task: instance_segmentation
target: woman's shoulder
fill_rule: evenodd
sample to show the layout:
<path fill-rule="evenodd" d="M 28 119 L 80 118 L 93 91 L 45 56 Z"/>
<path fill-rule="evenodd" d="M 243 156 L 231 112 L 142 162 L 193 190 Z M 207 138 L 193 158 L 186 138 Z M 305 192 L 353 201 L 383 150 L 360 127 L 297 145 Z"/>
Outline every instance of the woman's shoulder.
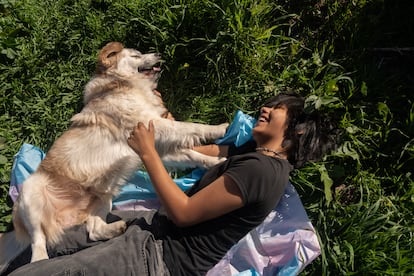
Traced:
<path fill-rule="evenodd" d="M 276 158 L 268 156 L 258 152 L 250 152 L 230 157 L 227 169 L 237 174 L 245 176 L 248 175 L 254 175 L 255 178 L 261 178 L 269 180 L 269 178 L 273 179 L 276 175 L 277 176 L 289 175 L 293 168 L 289 161 L 285 159 Z"/>

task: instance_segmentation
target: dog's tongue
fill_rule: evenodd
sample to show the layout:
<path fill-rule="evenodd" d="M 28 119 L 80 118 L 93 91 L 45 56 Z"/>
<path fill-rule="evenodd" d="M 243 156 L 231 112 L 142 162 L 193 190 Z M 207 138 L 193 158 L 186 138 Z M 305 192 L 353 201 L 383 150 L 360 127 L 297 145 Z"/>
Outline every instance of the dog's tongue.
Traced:
<path fill-rule="evenodd" d="M 149 76 L 161 71 L 161 68 L 159 67 L 153 67 L 152 70 L 145 70 L 144 73 L 145 75 Z"/>

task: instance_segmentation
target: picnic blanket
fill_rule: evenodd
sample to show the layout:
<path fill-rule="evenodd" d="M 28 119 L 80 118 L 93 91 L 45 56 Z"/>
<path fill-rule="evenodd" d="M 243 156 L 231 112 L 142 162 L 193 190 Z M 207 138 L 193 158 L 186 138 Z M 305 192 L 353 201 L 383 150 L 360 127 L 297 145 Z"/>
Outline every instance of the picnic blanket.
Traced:
<path fill-rule="evenodd" d="M 298 194 L 292 184 L 288 183 L 286 190 L 279 203 L 268 216 L 263 223 L 254 229 L 230 249 L 220 262 L 208 272 L 207 276 L 267 276 L 271 275 L 284 276 L 298 275 L 307 265 L 320 255 L 320 246 L 314 229 L 308 217 Z M 113 209 L 123 210 L 150 209 L 158 208 L 159 203 L 149 177 L 145 171 L 137 170 L 122 189 L 119 195 L 113 199 Z M 38 147 L 28 144 L 23 144 L 19 151 L 14 157 L 9 194 L 13 201 L 15 201 L 25 179 L 36 170 L 41 161 L 45 157 L 45 153 Z M 215 143 L 234 143 L 239 146 L 251 139 L 251 130 L 254 125 L 254 119 L 238 110 L 225 136 Z M 173 180 L 184 191 L 191 187 L 205 172 L 201 169 L 196 169 L 187 175 Z"/>

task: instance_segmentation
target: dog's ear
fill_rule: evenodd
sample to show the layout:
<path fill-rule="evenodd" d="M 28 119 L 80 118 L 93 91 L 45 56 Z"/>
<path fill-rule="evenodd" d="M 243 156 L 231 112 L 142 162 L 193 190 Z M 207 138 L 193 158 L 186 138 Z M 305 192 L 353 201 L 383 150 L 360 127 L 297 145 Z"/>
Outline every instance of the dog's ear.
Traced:
<path fill-rule="evenodd" d="M 118 42 L 111 42 L 107 44 L 100 50 L 100 51 L 98 55 L 97 74 L 102 73 L 107 69 L 113 65 L 117 60 L 116 54 L 120 52 L 124 47 L 122 43 Z"/>

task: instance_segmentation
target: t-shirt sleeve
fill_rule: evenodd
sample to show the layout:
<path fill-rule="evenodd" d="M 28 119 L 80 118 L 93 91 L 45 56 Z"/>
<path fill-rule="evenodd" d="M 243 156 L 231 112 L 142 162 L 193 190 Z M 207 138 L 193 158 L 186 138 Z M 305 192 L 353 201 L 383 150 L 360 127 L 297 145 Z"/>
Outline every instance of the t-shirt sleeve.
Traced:
<path fill-rule="evenodd" d="M 269 184 L 272 180 L 268 176 L 269 174 L 265 172 L 266 166 L 260 159 L 251 156 L 246 158 L 240 157 L 232 161 L 225 174 L 230 177 L 234 181 L 241 191 L 242 197 L 244 204 L 248 204 L 263 201 L 267 194 L 269 190 Z"/>

